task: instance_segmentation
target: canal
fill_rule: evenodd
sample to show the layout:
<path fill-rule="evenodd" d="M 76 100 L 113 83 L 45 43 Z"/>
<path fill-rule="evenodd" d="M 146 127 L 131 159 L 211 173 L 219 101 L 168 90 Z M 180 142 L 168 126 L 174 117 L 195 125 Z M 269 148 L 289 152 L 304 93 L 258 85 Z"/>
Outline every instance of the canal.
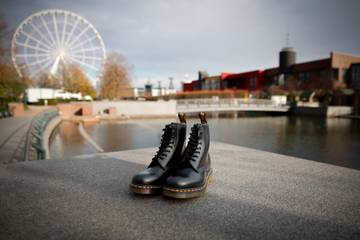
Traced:
<path fill-rule="evenodd" d="M 355 169 L 360 169 L 360 121 L 347 119 L 333 118 L 329 119 L 317 118 L 299 118 L 283 116 L 271 117 L 260 117 L 220 118 L 210 118 L 209 122 L 211 133 L 211 139 L 237 145 L 293 156 Z M 144 120 L 136 120 L 112 122 L 87 123 L 83 126 L 87 132 L 106 152 L 158 146 L 161 135 L 161 130 L 164 125 L 177 119 L 148 119 Z M 84 140 L 79 133 L 77 122 L 64 121 L 56 129 L 51 139 L 50 150 L 52 158 L 68 158 L 75 155 L 94 153 L 95 149 Z M 188 130 L 198 120 L 190 118 Z"/>

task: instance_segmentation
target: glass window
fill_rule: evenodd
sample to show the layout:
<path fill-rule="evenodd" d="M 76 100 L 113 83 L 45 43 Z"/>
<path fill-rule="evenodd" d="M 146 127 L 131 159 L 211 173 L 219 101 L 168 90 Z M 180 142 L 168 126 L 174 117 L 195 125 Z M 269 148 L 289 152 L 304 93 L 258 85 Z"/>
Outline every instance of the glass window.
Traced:
<path fill-rule="evenodd" d="M 343 68 L 342 71 L 342 76 L 341 78 L 344 82 L 346 79 L 347 73 L 347 69 L 345 68 Z"/>
<path fill-rule="evenodd" d="M 255 77 L 251 78 L 249 80 L 249 88 L 256 88 L 256 84 L 257 78 Z"/>

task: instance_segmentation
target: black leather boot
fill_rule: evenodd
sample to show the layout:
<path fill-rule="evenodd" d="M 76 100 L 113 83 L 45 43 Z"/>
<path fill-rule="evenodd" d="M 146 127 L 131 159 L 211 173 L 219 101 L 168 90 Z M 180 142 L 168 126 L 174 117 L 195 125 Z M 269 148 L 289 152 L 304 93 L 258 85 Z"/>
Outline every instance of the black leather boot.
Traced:
<path fill-rule="evenodd" d="M 130 191 L 139 194 L 158 194 L 162 192 L 162 187 L 165 183 L 166 179 L 169 175 L 169 171 L 175 168 L 180 164 L 182 159 L 182 155 L 184 151 L 186 136 L 186 125 L 185 114 L 180 114 L 179 112 L 178 116 L 181 123 L 171 123 L 165 126 L 162 137 L 160 146 L 156 154 L 153 158 L 150 164 L 147 169 L 135 175 L 132 179 L 130 186 Z"/>
<path fill-rule="evenodd" d="M 167 179 L 164 187 L 163 188 L 163 195 L 174 198 L 192 198 L 202 196 L 205 192 L 212 173 L 209 151 L 210 138 L 209 133 L 209 127 L 207 123 L 205 114 L 199 114 L 202 123 L 196 124 L 192 127 L 190 137 L 184 153 L 184 159 L 178 168 L 175 169 Z"/>

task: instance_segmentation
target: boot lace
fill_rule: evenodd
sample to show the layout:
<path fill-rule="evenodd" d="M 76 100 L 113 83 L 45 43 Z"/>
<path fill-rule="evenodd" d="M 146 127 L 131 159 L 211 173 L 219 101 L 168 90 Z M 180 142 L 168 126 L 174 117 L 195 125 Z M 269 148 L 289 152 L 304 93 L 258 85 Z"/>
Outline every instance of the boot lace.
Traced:
<path fill-rule="evenodd" d="M 190 161 L 196 161 L 196 159 L 199 155 L 201 151 L 201 144 L 199 141 L 199 134 L 201 134 L 198 129 L 194 126 L 195 127 L 192 127 L 188 143 L 186 149 L 186 153 L 187 159 L 188 157 Z"/>
<path fill-rule="evenodd" d="M 162 130 L 163 132 L 161 139 L 161 141 L 160 146 L 152 160 L 154 161 L 160 159 L 158 160 L 162 160 L 167 157 L 168 153 L 170 153 L 174 146 L 174 132 L 172 127 L 170 126 L 172 125 L 166 125 L 164 129 Z"/>

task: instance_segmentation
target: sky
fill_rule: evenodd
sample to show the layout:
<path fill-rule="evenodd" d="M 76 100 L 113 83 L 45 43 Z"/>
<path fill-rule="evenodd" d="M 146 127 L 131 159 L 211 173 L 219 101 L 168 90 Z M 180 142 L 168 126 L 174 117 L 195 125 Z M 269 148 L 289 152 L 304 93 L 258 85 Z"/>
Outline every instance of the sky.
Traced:
<path fill-rule="evenodd" d="M 114 50 L 124 55 L 132 67 L 133 86 L 141 87 L 148 81 L 154 84 L 161 80 L 163 86 L 168 87 L 169 77 L 173 77 L 175 85 L 179 89 L 181 81 L 196 79 L 198 70 L 206 71 L 211 75 L 217 75 L 223 72 L 242 72 L 278 66 L 278 51 L 286 45 L 287 33 L 289 34 L 289 44 L 296 49 L 298 62 L 328 57 L 331 51 L 343 52 L 360 56 L 360 0 L 210 0 L 66 0 L 0 0 L 0 12 L 14 29 L 28 16 L 38 11 L 46 9 L 63 9 L 77 13 L 93 24 L 102 37 L 108 52 Z"/>

